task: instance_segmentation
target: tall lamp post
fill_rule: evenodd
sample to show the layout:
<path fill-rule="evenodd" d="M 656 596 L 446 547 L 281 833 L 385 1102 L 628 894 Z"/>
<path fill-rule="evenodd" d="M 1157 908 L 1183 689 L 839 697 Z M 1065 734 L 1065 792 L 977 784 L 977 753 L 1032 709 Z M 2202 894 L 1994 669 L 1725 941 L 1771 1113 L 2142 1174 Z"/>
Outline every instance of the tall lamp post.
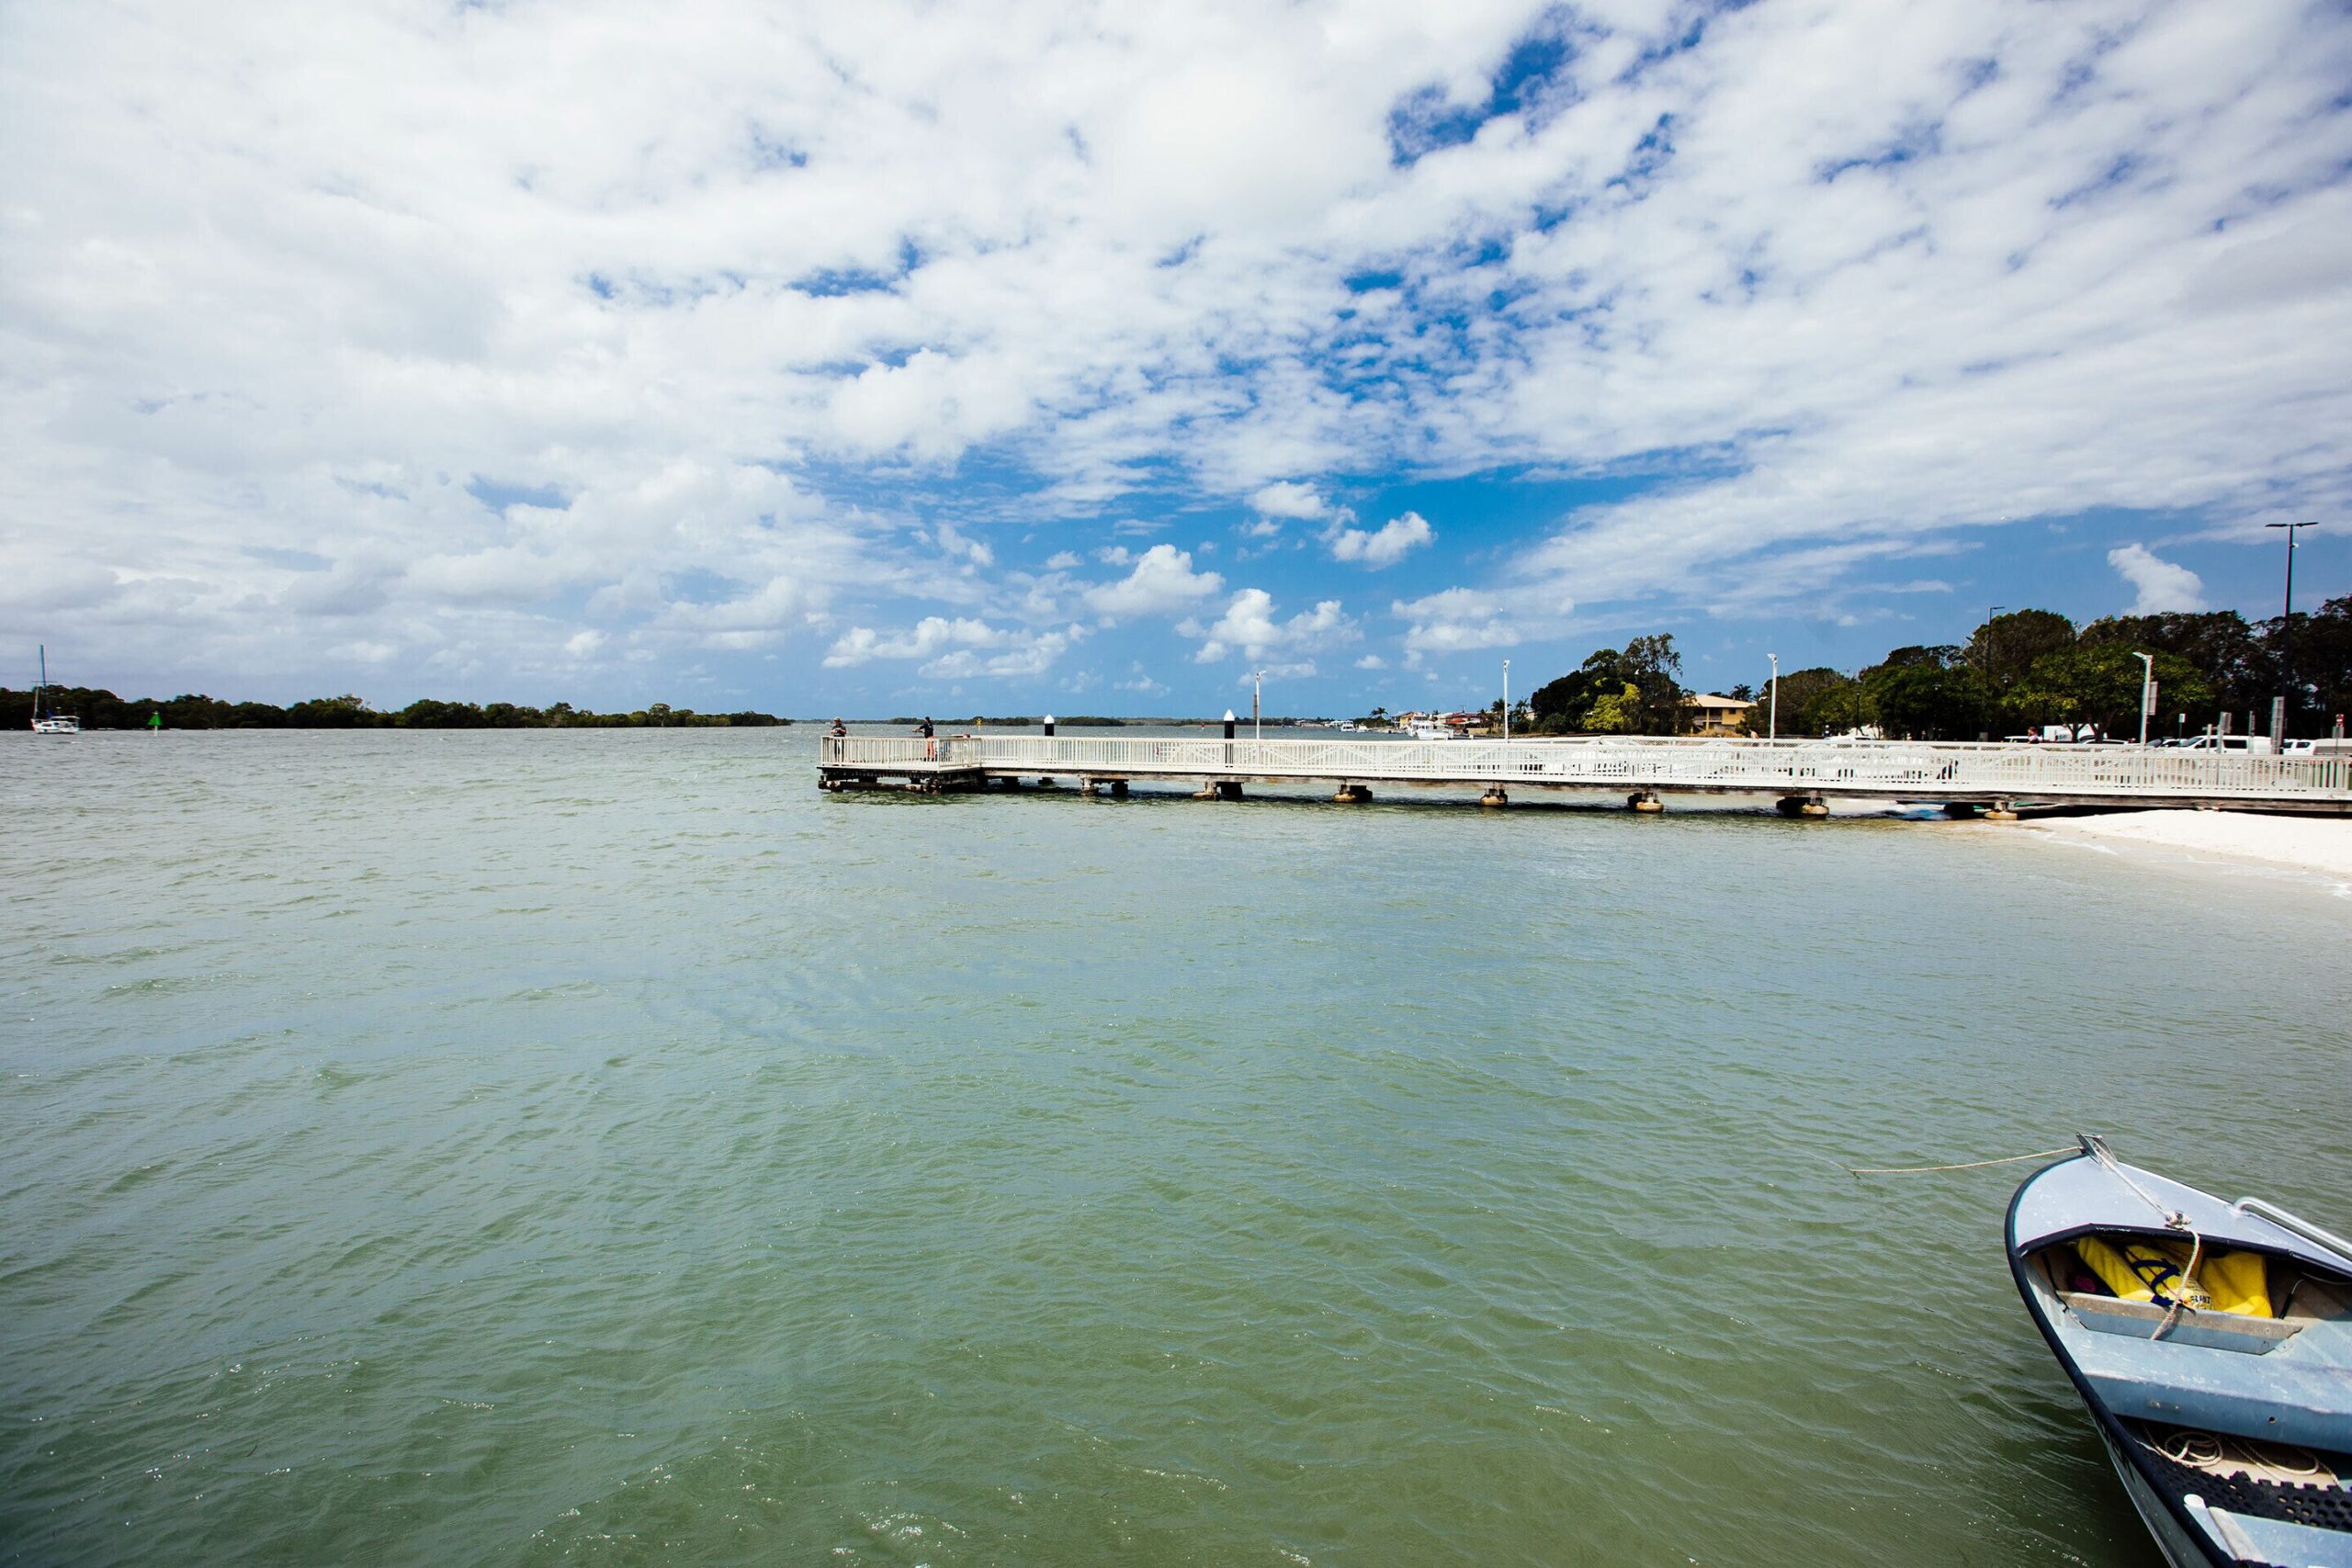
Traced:
<path fill-rule="evenodd" d="M 1503 697 L 1502 739 L 1507 742 L 1510 739 L 1510 706 L 1509 681 L 1510 659 L 1502 660 L 1502 688 Z"/>
<path fill-rule="evenodd" d="M 2289 714 L 2293 687 L 2292 644 L 2292 611 L 2291 607 L 2293 562 L 2298 531 L 2317 525 L 2312 521 L 2290 523 L 2269 523 L 2265 526 L 2285 530 L 2288 544 L 2282 628 L 2282 652 L 2281 690 L 2274 719 L 2272 743 L 2274 752 L 2283 751 L 2285 721 Z"/>
<path fill-rule="evenodd" d="M 1253 739 L 1262 739 L 1261 703 L 1262 682 L 1265 671 L 1261 669 L 1252 671 L 1253 681 Z"/>
<path fill-rule="evenodd" d="M 2148 725 L 2154 701 L 2153 655 L 2135 651 L 2132 655 L 2143 662 L 2143 682 L 2141 705 L 2139 744 L 2143 750 L 2147 744 Z"/>
<path fill-rule="evenodd" d="M 1778 688 L 1777 653 L 1768 653 L 1772 671 L 1770 686 L 1768 725 L 1768 739 L 1777 740 L 1777 705 Z"/>

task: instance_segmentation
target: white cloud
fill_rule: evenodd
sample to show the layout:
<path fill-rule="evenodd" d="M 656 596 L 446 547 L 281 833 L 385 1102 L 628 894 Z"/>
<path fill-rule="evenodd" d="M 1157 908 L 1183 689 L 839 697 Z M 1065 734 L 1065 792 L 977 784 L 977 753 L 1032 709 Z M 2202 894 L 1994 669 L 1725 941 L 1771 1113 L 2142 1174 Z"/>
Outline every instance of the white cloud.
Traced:
<path fill-rule="evenodd" d="M 566 640 L 563 646 L 566 653 L 574 660 L 583 660 L 594 656 L 603 646 L 605 640 L 605 633 L 591 629 L 577 633 Z"/>
<path fill-rule="evenodd" d="M 757 586 L 732 596 L 708 603 L 673 602 L 666 606 L 657 624 L 685 632 L 701 646 L 738 650 L 766 646 L 805 625 L 815 598 L 808 585 L 787 573 L 778 573 Z"/>
<path fill-rule="evenodd" d="M 822 661 L 829 668 L 856 667 L 874 660 L 924 660 L 916 673 L 933 680 L 1031 676 L 1042 673 L 1088 633 L 1080 626 L 1039 630 L 1001 628 L 975 619 L 930 616 L 903 632 L 888 633 L 855 626 L 837 639 Z"/>
<path fill-rule="evenodd" d="M 999 647 L 1009 640 L 1008 634 L 979 620 L 928 616 L 906 633 L 885 633 L 865 626 L 854 626 L 836 640 L 822 660 L 826 668 L 854 667 L 876 659 L 904 660 L 927 658 L 945 647 L 956 645 L 967 649 Z"/>
<path fill-rule="evenodd" d="M 1368 653 L 1357 659 L 1353 667 L 1361 671 L 1376 671 L 1387 668 L 1386 662 L 1380 655 Z"/>
<path fill-rule="evenodd" d="M 1045 566 L 1049 572 L 1074 570 L 1081 564 L 1081 559 L 1076 553 L 1065 550 L 1055 553 L 1046 559 Z"/>
<path fill-rule="evenodd" d="M 2129 613 L 2138 615 L 2205 609 L 2201 581 L 2197 573 L 2182 566 L 2161 559 L 2137 542 L 2109 550 L 2107 559 L 2135 591 L 2137 596 Z"/>
<path fill-rule="evenodd" d="M 989 567 L 994 564 L 993 551 L 985 543 L 969 537 L 949 524 L 943 523 L 936 525 L 933 532 L 935 541 L 942 553 L 953 558 L 959 558 L 967 559 L 976 567 Z"/>
<path fill-rule="evenodd" d="M 970 648 L 958 648 L 921 667 L 919 673 L 931 679 L 955 679 L 982 677 L 1015 678 L 1037 676 L 1051 667 L 1063 652 L 1088 635 L 1084 627 L 1072 626 L 1063 629 L 1018 634 L 1008 639 L 1013 645 L 1002 652 L 983 656 Z"/>
<path fill-rule="evenodd" d="M 1218 573 L 1193 571 L 1191 554 L 1162 543 L 1153 546 L 1137 559 L 1129 576 L 1120 581 L 1096 586 L 1084 595 L 1089 605 L 1104 615 L 1175 615 L 1217 592 L 1224 581 Z"/>
<path fill-rule="evenodd" d="M 1340 526 L 1326 536 L 1334 559 L 1345 562 L 1358 562 L 1375 570 L 1394 565 L 1414 548 L 1429 545 L 1435 537 L 1430 524 L 1416 512 L 1408 511 L 1374 532 Z"/>
<path fill-rule="evenodd" d="M 1202 637 L 1205 639 L 1193 657 L 1196 663 L 1215 662 L 1237 649 L 1253 661 L 1276 649 L 1296 649 L 1352 640 L 1358 634 L 1356 624 L 1343 614 L 1340 601 L 1327 600 L 1284 622 L 1276 620 L 1272 596 L 1263 589 L 1249 588 L 1235 593 L 1222 617 L 1204 631 L 1194 622 L 1178 628 L 1182 635 Z"/>
<path fill-rule="evenodd" d="M 1317 489 L 1311 485 L 1291 481 L 1279 481 L 1263 487 L 1250 496 L 1249 504 L 1261 517 L 1311 521 L 1323 518 L 1331 508 Z"/>
<path fill-rule="evenodd" d="M 1501 595 L 1457 587 L 1414 601 L 1396 603 L 1392 613 L 1409 621 L 1404 642 L 1410 652 L 1408 667 L 1418 667 L 1419 654 L 1514 646 L 1528 637 L 1531 629 L 1505 616 Z M 1557 611 L 1564 616 L 1569 606 L 1562 603 Z"/>

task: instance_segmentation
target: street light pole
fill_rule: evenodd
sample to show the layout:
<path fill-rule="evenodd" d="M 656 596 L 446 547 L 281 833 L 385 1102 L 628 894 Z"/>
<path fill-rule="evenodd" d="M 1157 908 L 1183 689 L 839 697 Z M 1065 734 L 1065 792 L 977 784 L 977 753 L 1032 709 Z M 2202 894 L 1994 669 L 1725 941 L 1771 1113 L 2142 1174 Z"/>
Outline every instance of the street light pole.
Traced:
<path fill-rule="evenodd" d="M 1253 671 L 1253 739 L 1262 739 L 1261 704 L 1262 682 L 1265 671 L 1261 669 Z"/>
<path fill-rule="evenodd" d="M 1510 739 L 1510 706 L 1509 681 L 1510 659 L 1502 660 L 1502 682 L 1503 702 L 1502 738 L 1507 742 Z"/>
<path fill-rule="evenodd" d="M 2146 747 L 2149 719 L 2154 698 L 2153 655 L 2134 651 L 2133 656 L 2143 662 L 2143 682 L 2141 705 L 2139 745 Z"/>
<path fill-rule="evenodd" d="M 1770 661 L 1772 672 L 1768 723 L 1769 727 L 1768 739 L 1777 740 L 1777 709 L 1778 683 L 1777 653 L 1769 653 L 1768 658 Z"/>
<path fill-rule="evenodd" d="M 2293 683 L 2292 648 L 2292 611 L 2291 607 L 2293 562 L 2299 530 L 2317 525 L 2312 521 L 2290 523 L 2269 523 L 2265 526 L 2285 530 L 2288 545 L 2282 623 L 2281 678 L 2280 711 L 2282 718 L 2290 716 Z M 2283 751 L 2285 724 L 2274 722 L 2273 752 Z"/>

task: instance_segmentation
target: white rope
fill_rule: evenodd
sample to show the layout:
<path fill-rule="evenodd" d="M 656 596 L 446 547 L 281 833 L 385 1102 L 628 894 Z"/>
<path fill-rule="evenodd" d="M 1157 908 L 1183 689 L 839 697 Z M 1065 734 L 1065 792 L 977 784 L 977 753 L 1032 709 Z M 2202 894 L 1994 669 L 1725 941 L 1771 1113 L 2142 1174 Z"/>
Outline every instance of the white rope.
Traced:
<path fill-rule="evenodd" d="M 2335 1475 L 2310 1450 L 2291 1445 L 2258 1442 L 2240 1438 L 2223 1438 L 2209 1432 L 2187 1428 L 2177 1428 L 2151 1439 L 2143 1438 L 2153 1450 L 2182 1466 L 2221 1478 L 2241 1473 L 2257 1480 L 2301 1484 L 2318 1483 L 2335 1484 Z"/>
<path fill-rule="evenodd" d="M 2152 1339 L 2161 1340 L 2177 1323 L 2184 1311 L 2194 1310 L 2188 1305 L 2191 1291 L 2203 1294 L 2202 1288 L 2196 1283 L 2196 1271 L 2201 1257 L 2202 1236 L 2191 1227 L 2189 1232 L 2193 1239 L 2192 1251 L 2187 1265 L 2181 1273 L 2172 1303 L 2165 1316 L 2152 1336 Z"/>
<path fill-rule="evenodd" d="M 1909 1168 L 1843 1168 L 1855 1176 L 1886 1174 L 1916 1174 L 1979 1168 L 2051 1157 L 2073 1152 L 2070 1148 L 2060 1148 L 1993 1159 L 1948 1165 L 1938 1165 Z"/>
<path fill-rule="evenodd" d="M 2085 1145 L 2101 1166 L 2112 1174 L 2151 1207 L 2169 1228 L 2188 1228 L 2186 1215 L 2177 1211 L 2169 1211 L 2137 1183 L 2114 1157 L 2101 1137 L 2086 1138 Z"/>
<path fill-rule="evenodd" d="M 2151 1337 L 2159 1341 L 2176 1325 L 2184 1312 L 2194 1312 L 2188 1299 L 2191 1292 L 2206 1294 L 2196 1282 L 2196 1272 L 2202 1256 L 2203 1238 L 2183 1211 L 2168 1210 L 2137 1183 L 2114 1157 L 2101 1137 L 2085 1137 L 2084 1147 L 2106 1168 L 2156 1213 L 2168 1229 L 2183 1231 L 2192 1236 L 2192 1251 L 2166 1314 Z"/>

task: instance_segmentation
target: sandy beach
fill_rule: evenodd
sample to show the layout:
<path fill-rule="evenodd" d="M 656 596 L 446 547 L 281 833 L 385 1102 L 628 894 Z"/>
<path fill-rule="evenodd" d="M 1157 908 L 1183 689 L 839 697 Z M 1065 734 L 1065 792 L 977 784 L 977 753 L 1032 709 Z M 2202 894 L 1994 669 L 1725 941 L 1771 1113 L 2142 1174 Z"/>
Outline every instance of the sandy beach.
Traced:
<path fill-rule="evenodd" d="M 2352 818 L 2321 818 L 2198 810 L 2157 810 L 2089 817 L 2043 819 L 2035 829 L 2056 838 L 2137 844 L 2150 849 L 2184 851 L 2193 858 L 2259 863 L 2291 867 L 2324 875 L 2352 878 Z"/>

